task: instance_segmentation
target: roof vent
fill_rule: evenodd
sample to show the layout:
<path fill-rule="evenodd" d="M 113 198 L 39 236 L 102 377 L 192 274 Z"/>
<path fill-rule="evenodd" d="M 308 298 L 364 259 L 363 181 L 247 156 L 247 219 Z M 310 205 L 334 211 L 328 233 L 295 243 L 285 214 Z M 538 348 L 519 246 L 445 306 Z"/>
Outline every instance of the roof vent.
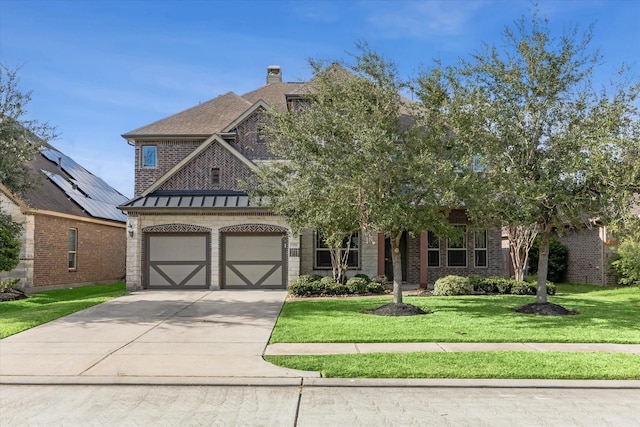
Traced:
<path fill-rule="evenodd" d="M 282 81 L 281 67 L 277 65 L 271 65 L 267 67 L 267 71 L 266 84 L 277 83 L 281 83 Z"/>

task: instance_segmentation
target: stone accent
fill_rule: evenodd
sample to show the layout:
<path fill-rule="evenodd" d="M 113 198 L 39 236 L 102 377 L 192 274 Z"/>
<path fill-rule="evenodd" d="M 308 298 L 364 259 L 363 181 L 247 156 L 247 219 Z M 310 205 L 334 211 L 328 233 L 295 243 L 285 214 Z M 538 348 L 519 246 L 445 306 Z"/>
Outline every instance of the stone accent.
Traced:
<path fill-rule="evenodd" d="M 211 230 L 211 278 L 210 289 L 219 289 L 221 273 L 220 266 L 221 254 L 219 245 L 221 232 L 260 230 L 262 231 L 273 230 L 287 234 L 288 248 L 300 248 L 300 242 L 298 236 L 293 234 L 283 218 L 275 215 L 254 215 L 250 213 L 234 215 L 212 214 L 159 214 L 149 215 L 139 212 L 137 216 L 130 216 L 127 221 L 134 228 L 134 237 L 127 238 L 127 289 L 138 290 L 142 288 L 142 276 L 144 272 L 142 239 L 142 231 L 172 229 L 178 223 L 181 227 L 190 226 L 184 230 Z M 287 261 L 287 282 L 290 283 L 296 280 L 300 272 L 300 263 L 298 257 L 292 256 L 290 252 Z"/>

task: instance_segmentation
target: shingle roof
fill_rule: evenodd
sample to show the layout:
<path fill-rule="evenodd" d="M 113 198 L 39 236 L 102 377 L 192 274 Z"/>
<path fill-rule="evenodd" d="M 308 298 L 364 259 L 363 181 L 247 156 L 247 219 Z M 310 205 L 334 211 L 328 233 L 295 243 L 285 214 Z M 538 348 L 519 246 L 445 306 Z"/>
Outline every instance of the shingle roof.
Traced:
<path fill-rule="evenodd" d="M 242 97 L 253 105 L 260 100 L 265 101 L 270 106 L 278 111 L 283 112 L 287 109 L 286 99 L 285 95 L 290 94 L 298 94 L 300 90 L 304 85 L 303 83 L 272 83 L 242 95 Z"/>
<path fill-rule="evenodd" d="M 220 131 L 238 116 L 251 107 L 252 103 L 232 92 L 229 92 L 216 98 L 168 117 L 129 132 L 123 135 L 124 138 L 154 135 L 195 135 L 208 136 Z"/>
<path fill-rule="evenodd" d="M 258 203 L 252 202 L 247 194 L 243 192 L 223 190 L 158 190 L 146 196 L 142 196 L 135 198 L 120 206 L 121 210 L 130 211 L 161 209 L 165 210 L 170 209 L 183 210 L 201 210 L 206 209 L 227 210 L 253 208 L 266 208 Z"/>

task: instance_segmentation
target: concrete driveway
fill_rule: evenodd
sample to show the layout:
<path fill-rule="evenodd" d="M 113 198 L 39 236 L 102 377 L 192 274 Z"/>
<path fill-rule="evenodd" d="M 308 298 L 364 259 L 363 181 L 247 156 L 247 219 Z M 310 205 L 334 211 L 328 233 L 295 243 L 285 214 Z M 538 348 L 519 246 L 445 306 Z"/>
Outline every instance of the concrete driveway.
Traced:
<path fill-rule="evenodd" d="M 280 384 L 300 384 L 302 377 L 319 376 L 318 373 L 300 372 L 274 366 L 261 359 L 286 296 L 286 291 L 143 291 L 124 296 L 4 339 L 0 343 L 0 383 L 13 383 L 125 384 L 130 383 L 213 384 L 218 383 L 241 384 L 262 384 L 277 379 Z"/>

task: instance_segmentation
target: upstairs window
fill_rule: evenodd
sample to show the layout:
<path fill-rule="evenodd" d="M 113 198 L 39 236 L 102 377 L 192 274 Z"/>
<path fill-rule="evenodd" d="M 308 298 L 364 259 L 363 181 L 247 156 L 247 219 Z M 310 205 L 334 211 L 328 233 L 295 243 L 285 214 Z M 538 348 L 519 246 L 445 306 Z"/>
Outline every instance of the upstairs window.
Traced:
<path fill-rule="evenodd" d="M 68 268 L 71 272 L 77 270 L 77 229 L 73 228 L 70 228 L 68 238 Z"/>
<path fill-rule="evenodd" d="M 154 145 L 143 145 L 142 148 L 142 152 L 141 157 L 142 155 L 141 163 L 143 168 L 155 168 L 157 165 L 157 147 Z"/>
<path fill-rule="evenodd" d="M 484 231 L 479 231 L 474 233 L 474 251 L 475 267 L 487 267 L 487 234 L 486 230 Z"/>
<path fill-rule="evenodd" d="M 211 171 L 211 184 L 214 188 L 218 188 L 220 185 L 221 178 L 220 177 L 220 168 L 212 168 Z"/>
<path fill-rule="evenodd" d="M 315 254 L 315 268 L 319 269 L 330 268 L 332 267 L 330 251 L 325 242 L 322 233 L 318 231 L 315 233 L 315 246 L 314 250 Z M 359 233 L 354 233 L 351 237 L 351 239 L 345 239 L 342 244 L 342 248 L 346 249 L 349 244 L 349 253 L 347 263 L 348 267 L 355 268 L 359 268 Z"/>
<path fill-rule="evenodd" d="M 429 231 L 427 238 L 427 267 L 440 267 L 440 240 L 433 232 Z"/>
<path fill-rule="evenodd" d="M 447 240 L 448 243 L 447 248 L 447 265 L 450 267 L 467 267 L 467 244 L 466 225 L 455 225 L 455 226 L 460 234 L 455 237 L 449 237 Z"/>

